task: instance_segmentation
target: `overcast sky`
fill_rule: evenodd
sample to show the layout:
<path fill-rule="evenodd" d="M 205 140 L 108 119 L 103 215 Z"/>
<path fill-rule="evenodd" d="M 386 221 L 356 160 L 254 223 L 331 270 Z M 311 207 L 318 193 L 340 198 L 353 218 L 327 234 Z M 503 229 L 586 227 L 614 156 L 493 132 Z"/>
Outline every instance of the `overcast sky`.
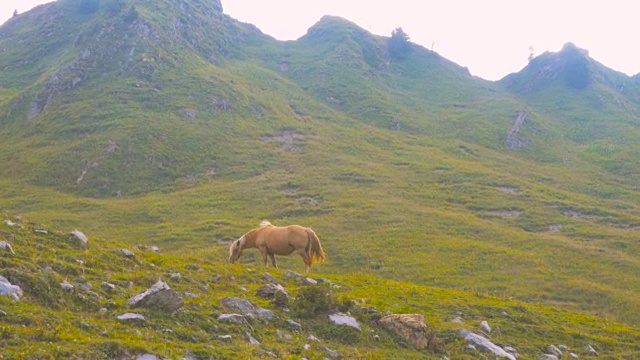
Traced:
<path fill-rule="evenodd" d="M 518 71 L 526 65 L 530 46 L 538 54 L 547 51 L 559 51 L 563 44 L 570 41 L 589 51 L 591 57 L 611 68 L 632 75 L 640 73 L 640 49 L 638 39 L 640 3 L 632 0 L 583 1 L 571 0 L 443 0 L 437 1 L 395 0 L 391 1 L 359 0 L 222 0 L 224 12 L 239 20 L 254 24 L 265 33 L 281 40 L 297 39 L 324 15 L 336 15 L 347 19 L 375 34 L 389 36 L 394 27 L 402 27 L 413 42 L 434 50 L 443 56 L 469 69 L 472 74 L 491 80 L 496 80 L 512 72 Z M 10 17 L 16 8 L 21 14 L 36 5 L 52 0 L 0 0 L 0 24 Z"/>

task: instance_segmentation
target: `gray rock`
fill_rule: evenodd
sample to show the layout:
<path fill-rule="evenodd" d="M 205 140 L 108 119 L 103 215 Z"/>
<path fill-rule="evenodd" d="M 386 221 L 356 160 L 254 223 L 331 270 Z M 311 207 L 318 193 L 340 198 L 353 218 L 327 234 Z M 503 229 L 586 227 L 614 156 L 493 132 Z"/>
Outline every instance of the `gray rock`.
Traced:
<path fill-rule="evenodd" d="M 558 349 L 563 352 L 568 351 L 568 347 L 565 345 L 558 345 Z"/>
<path fill-rule="evenodd" d="M 0 249 L 8 251 L 12 253 L 12 254 L 16 254 L 15 253 L 11 246 L 8 242 L 2 241 L 0 241 Z"/>
<path fill-rule="evenodd" d="M 360 330 L 360 326 L 356 320 L 352 317 L 342 313 L 337 313 L 329 315 L 329 320 L 333 323 L 337 325 L 344 325 Z"/>
<path fill-rule="evenodd" d="M 132 313 L 127 313 L 117 316 L 117 319 L 120 320 L 126 320 L 143 321 L 145 320 L 144 316 L 140 314 Z"/>
<path fill-rule="evenodd" d="M 561 358 L 563 354 L 561 350 L 557 347 L 554 345 L 549 345 L 547 348 L 547 353 L 553 355 L 554 355 L 559 358 Z"/>
<path fill-rule="evenodd" d="M 252 336 L 249 332 L 245 332 L 245 336 L 247 339 L 251 344 L 260 345 L 260 342 Z"/>
<path fill-rule="evenodd" d="M 172 273 L 169 275 L 169 279 L 172 280 L 177 280 L 181 279 L 181 274 L 179 273 Z"/>
<path fill-rule="evenodd" d="M 277 279 L 276 279 L 271 275 L 267 273 L 266 273 L 262 275 L 262 279 L 267 281 L 268 282 L 273 284 L 277 284 L 279 283 Z"/>
<path fill-rule="evenodd" d="M 2 295 L 10 297 L 17 301 L 23 296 L 23 292 L 20 286 L 11 284 L 8 279 L 0 275 L 0 295 Z"/>
<path fill-rule="evenodd" d="M 488 335 L 491 331 L 491 328 L 488 323 L 487 321 L 482 321 L 480 324 L 480 328 L 482 328 Z"/>
<path fill-rule="evenodd" d="M 62 286 L 63 290 L 67 292 L 68 293 L 73 293 L 74 291 L 74 287 L 73 285 L 69 283 L 66 280 L 59 284 Z"/>
<path fill-rule="evenodd" d="M 516 358 L 518 358 L 519 355 L 516 349 L 512 347 L 504 347 L 504 350 L 511 354 L 512 355 Z"/>
<path fill-rule="evenodd" d="M 315 280 L 310 278 L 308 278 L 298 273 L 293 272 L 289 270 L 287 270 L 285 274 L 285 278 L 288 278 L 293 279 L 297 282 L 309 285 L 316 285 L 319 283 Z"/>
<path fill-rule="evenodd" d="M 78 230 L 73 230 L 69 235 L 73 238 L 77 240 L 78 240 L 78 245 L 83 248 L 87 248 L 89 241 L 86 235 L 82 232 Z"/>
<path fill-rule="evenodd" d="M 506 351 L 502 348 L 496 345 L 489 340 L 479 335 L 473 333 L 465 329 L 460 329 L 461 334 L 469 344 L 474 346 L 477 349 L 481 351 L 490 352 L 499 357 L 503 357 L 512 360 L 517 360 L 514 356 Z"/>
<path fill-rule="evenodd" d="M 308 340 L 311 342 L 323 342 L 320 339 L 313 335 L 309 335 L 307 339 Z"/>
<path fill-rule="evenodd" d="M 103 281 L 101 284 L 102 284 L 105 289 L 105 290 L 110 291 L 115 291 L 116 289 L 116 285 L 114 284 Z"/>
<path fill-rule="evenodd" d="M 568 355 L 570 359 L 577 359 L 580 357 L 577 354 L 573 353 L 569 353 L 569 355 Z"/>
<path fill-rule="evenodd" d="M 274 299 L 275 295 L 278 292 L 282 292 L 287 298 L 289 294 L 282 285 L 270 283 L 261 287 L 257 290 L 256 295 L 261 297 L 265 299 Z"/>
<path fill-rule="evenodd" d="M 283 339 L 292 339 L 293 337 L 293 336 L 289 334 L 279 330 L 278 328 L 276 331 L 278 336 Z"/>
<path fill-rule="evenodd" d="M 160 280 L 147 290 L 131 298 L 127 303 L 127 305 L 134 308 L 137 307 L 152 308 L 172 312 L 176 311 L 183 306 L 184 302 L 179 294 L 171 289 L 165 282 Z"/>
<path fill-rule="evenodd" d="M 559 360 L 559 357 L 555 356 L 557 355 L 547 354 L 543 354 L 538 357 L 537 356 L 537 360 Z"/>
<path fill-rule="evenodd" d="M 333 358 L 339 358 L 340 356 L 340 354 L 336 351 L 332 350 L 327 347 L 325 347 L 325 352 L 328 357 Z"/>
<path fill-rule="evenodd" d="M 135 358 L 135 360 L 160 360 L 165 359 L 152 354 L 143 354 L 141 355 L 137 355 Z"/>
<path fill-rule="evenodd" d="M 598 352 L 590 345 L 586 345 L 584 349 L 584 350 L 587 354 L 595 356 L 599 356 Z"/>
<path fill-rule="evenodd" d="M 16 223 L 11 221 L 12 220 L 4 220 L 4 223 L 9 226 L 12 227 L 16 225 Z"/>
<path fill-rule="evenodd" d="M 4 317 L 8 315 L 5 311 L 1 310 L 0 311 L 0 317 Z"/>
<path fill-rule="evenodd" d="M 299 323 L 289 319 L 288 318 L 285 322 L 286 326 L 291 330 L 295 331 L 297 333 L 301 331 L 302 331 L 302 325 Z"/>
<path fill-rule="evenodd" d="M 457 324 L 464 324 L 464 322 L 461 317 L 455 317 L 455 318 L 450 321 Z"/>
<path fill-rule="evenodd" d="M 198 295 L 194 293 L 187 292 L 186 294 L 185 292 L 185 297 L 192 299 L 199 298 L 199 295 Z"/>
<path fill-rule="evenodd" d="M 250 314 L 258 318 L 265 320 L 272 320 L 275 318 L 274 313 L 270 311 L 259 307 L 248 301 L 243 299 L 232 297 L 227 297 L 220 299 L 220 303 L 224 306 L 231 309 L 239 311 L 246 315 Z"/>
<path fill-rule="evenodd" d="M 122 248 L 121 249 L 117 249 L 116 251 L 121 254 L 125 257 L 130 259 L 134 259 L 135 258 L 135 254 L 129 250 Z"/>
<path fill-rule="evenodd" d="M 220 314 L 217 319 L 220 321 L 224 322 L 228 322 L 241 324 L 246 326 L 250 326 L 247 320 L 243 315 L 239 314 Z"/>

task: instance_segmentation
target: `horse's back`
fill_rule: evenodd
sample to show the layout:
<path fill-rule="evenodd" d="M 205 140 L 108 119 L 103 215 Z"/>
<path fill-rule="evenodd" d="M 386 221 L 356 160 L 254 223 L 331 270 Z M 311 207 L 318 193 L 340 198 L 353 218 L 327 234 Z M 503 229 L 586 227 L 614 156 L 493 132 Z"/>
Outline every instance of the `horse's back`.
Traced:
<path fill-rule="evenodd" d="M 290 225 L 281 227 L 273 226 L 269 226 L 262 229 L 261 234 L 261 239 L 270 251 L 276 254 L 288 254 L 297 249 L 306 247 L 308 240 L 307 228 L 297 225 Z"/>

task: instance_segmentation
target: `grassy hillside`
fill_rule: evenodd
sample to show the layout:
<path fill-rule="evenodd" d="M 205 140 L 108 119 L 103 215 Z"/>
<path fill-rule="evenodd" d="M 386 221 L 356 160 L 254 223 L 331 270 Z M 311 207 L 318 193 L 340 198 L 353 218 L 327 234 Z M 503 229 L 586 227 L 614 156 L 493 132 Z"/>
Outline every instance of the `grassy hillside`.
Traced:
<path fill-rule="evenodd" d="M 640 325 L 640 267 L 637 240 L 640 223 L 638 180 L 638 82 L 604 67 L 570 46 L 558 54 L 542 54 L 521 72 L 494 83 L 471 76 L 465 69 L 414 43 L 402 59 L 389 54 L 386 38 L 375 36 L 341 18 L 325 17 L 297 41 L 279 42 L 223 14 L 219 3 L 198 0 L 153 2 L 125 0 L 100 1 L 98 8 L 86 7 L 87 1 L 60 0 L 11 19 L 0 30 L 0 65 L 0 123 L 0 213 L 34 220 L 62 233 L 78 228 L 98 241 L 98 250 L 149 242 L 162 247 L 165 265 L 188 258 L 210 270 L 240 277 L 259 260 L 256 252 L 249 252 L 237 267 L 225 265 L 229 242 L 267 219 L 277 225 L 296 223 L 315 228 L 330 259 L 315 270 L 348 286 L 355 294 L 368 291 L 379 308 L 393 306 L 384 288 L 419 287 L 446 304 L 461 296 L 460 306 L 479 307 L 485 297 L 495 304 L 511 303 L 543 318 L 541 328 L 527 329 L 518 340 L 532 354 L 550 338 L 535 335 L 549 330 L 551 321 L 539 312 L 561 312 L 570 333 L 594 334 L 598 322 L 627 328 L 622 333 L 635 333 Z M 631 353 L 618 329 L 607 332 L 609 354 L 624 356 Z M 302 270 L 301 260 L 293 257 L 279 261 L 284 269 Z M 444 322 L 445 311 L 432 316 L 431 321 Z M 359 282 L 372 283 L 373 289 L 360 289 Z M 162 346 L 156 338 L 143 346 Z M 114 266 L 113 277 L 126 274 Z M 370 354 L 384 354 L 385 344 Z M 460 346 L 447 344 L 454 355 Z M 243 286 L 258 286 L 255 278 Z M 366 341 L 356 348 L 373 346 Z M 427 302 L 417 308 L 425 313 Z"/>
<path fill-rule="evenodd" d="M 221 264 L 209 250 L 201 251 L 196 255 L 186 250 L 156 253 L 149 250 L 135 250 L 135 259 L 127 258 L 117 250 L 127 245 L 111 238 L 91 238 L 88 249 L 79 248 L 67 234 L 42 224 L 31 223 L 26 219 L 13 220 L 14 225 L 0 224 L 3 238 L 11 238 L 15 255 L 4 251 L 0 253 L 1 275 L 20 285 L 25 293 L 19 302 L 0 296 L 0 309 L 4 312 L 0 329 L 3 359 L 75 358 L 112 359 L 147 354 L 177 359 L 189 355 L 197 359 L 236 358 L 238 354 L 254 358 L 324 358 L 328 348 L 347 358 L 441 358 L 442 354 L 457 359 L 473 359 L 477 353 L 467 351 L 457 330 L 463 328 L 478 332 L 480 321 L 488 321 L 493 329 L 491 336 L 493 342 L 516 347 L 521 359 L 535 359 L 550 344 L 563 344 L 577 354 L 587 345 L 595 347 L 603 359 L 631 359 L 639 350 L 640 331 L 614 321 L 604 323 L 598 318 L 580 313 L 488 295 L 482 292 L 451 290 L 419 284 L 386 280 L 365 275 L 334 275 L 317 273 L 312 276 L 338 286 L 302 285 L 289 277 L 281 270 L 268 270 L 293 295 L 287 304 L 289 312 L 255 294 L 265 282 L 262 277 L 264 269 L 255 266 Z M 385 330 L 366 309 L 372 306 L 383 312 L 424 314 L 431 331 L 439 341 L 432 350 L 417 351 L 397 336 Z M 125 304 L 133 296 L 145 290 L 160 278 L 184 297 L 185 305 L 173 314 L 157 309 L 131 308 Z M 230 312 L 219 301 L 227 296 L 244 298 L 274 312 L 276 319 L 264 321 L 257 319 L 246 325 L 227 323 L 218 319 L 219 315 Z M 362 331 L 330 324 L 326 317 L 332 310 L 350 311 L 360 324 Z M 144 315 L 143 322 L 120 321 L 117 316 L 128 312 Z M 314 303 L 312 296 L 318 293 L 328 294 L 330 301 Z M 297 331 L 287 328 L 286 320 L 294 320 L 303 326 Z M 262 343 L 256 346 L 245 339 L 245 331 Z M 73 290 L 63 290 L 62 283 L 74 285 Z M 279 338 L 278 331 L 291 335 L 290 339 Z M 465 319 L 463 324 L 451 322 L 454 317 Z M 313 334 L 320 342 L 307 340 Z M 305 351 L 304 344 L 311 344 L 311 349 Z M 106 287 L 105 282 L 114 285 L 113 289 Z M 231 334 L 231 340 L 220 337 Z"/>

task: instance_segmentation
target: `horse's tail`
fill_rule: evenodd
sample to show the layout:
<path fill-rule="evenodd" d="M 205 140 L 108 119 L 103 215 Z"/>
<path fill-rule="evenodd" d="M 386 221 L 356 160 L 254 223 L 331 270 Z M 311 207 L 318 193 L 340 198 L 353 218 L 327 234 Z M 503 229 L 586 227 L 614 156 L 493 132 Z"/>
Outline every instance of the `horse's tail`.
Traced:
<path fill-rule="evenodd" d="M 326 261 L 326 255 L 322 247 L 319 239 L 315 232 L 312 229 L 308 228 L 306 230 L 308 235 L 309 243 L 309 255 L 312 261 L 312 263 Z"/>

